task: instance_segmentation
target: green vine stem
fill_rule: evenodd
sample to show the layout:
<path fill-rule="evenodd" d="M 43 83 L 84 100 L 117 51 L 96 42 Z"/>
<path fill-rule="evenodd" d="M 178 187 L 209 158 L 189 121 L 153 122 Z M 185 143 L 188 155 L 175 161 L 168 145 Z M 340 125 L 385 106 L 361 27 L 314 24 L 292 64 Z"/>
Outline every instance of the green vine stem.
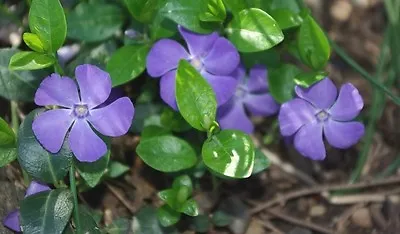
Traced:
<path fill-rule="evenodd" d="M 11 101 L 10 106 L 11 104 L 11 119 L 12 127 L 16 135 L 18 133 L 19 125 L 18 109 L 18 105 L 15 101 Z"/>
<path fill-rule="evenodd" d="M 81 234 L 81 229 L 79 213 L 79 208 L 77 191 L 76 186 L 75 170 L 75 166 L 74 163 L 72 163 L 70 169 L 69 178 L 70 176 L 70 189 L 73 196 L 74 206 L 74 219 L 76 228 L 76 232 L 79 234 Z"/>

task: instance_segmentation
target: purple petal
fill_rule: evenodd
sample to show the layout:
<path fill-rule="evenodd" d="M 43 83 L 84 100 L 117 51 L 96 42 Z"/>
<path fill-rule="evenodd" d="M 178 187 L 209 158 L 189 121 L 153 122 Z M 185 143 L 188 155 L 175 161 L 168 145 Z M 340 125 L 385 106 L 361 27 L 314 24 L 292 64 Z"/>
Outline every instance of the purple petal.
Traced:
<path fill-rule="evenodd" d="M 96 66 L 88 64 L 80 65 L 76 68 L 75 73 L 76 78 L 79 86 L 81 99 L 82 103 L 87 104 L 89 108 L 93 108 L 101 104 L 106 101 L 109 96 L 111 92 L 112 85 L 111 83 L 111 79 L 108 73 L 102 70 Z"/>
<path fill-rule="evenodd" d="M 134 114 L 134 107 L 131 101 L 128 97 L 124 97 L 117 100 L 111 104 L 105 107 L 99 109 L 95 109 L 91 110 L 90 115 L 87 119 L 92 124 L 95 129 L 104 135 L 109 136 L 115 137 L 123 135 L 127 133 L 132 123 L 133 118 Z"/>
<path fill-rule="evenodd" d="M 329 120 L 324 127 L 324 133 L 326 138 L 330 145 L 337 148 L 344 149 L 348 148 L 353 145 L 357 143 L 364 134 L 365 129 L 363 124 L 359 122 L 340 122 L 333 120 Z"/>
<path fill-rule="evenodd" d="M 3 221 L 3 225 L 8 228 L 16 232 L 21 232 L 20 221 L 20 213 L 18 209 L 15 210 L 9 213 L 8 214 L 4 219 Z"/>
<path fill-rule="evenodd" d="M 80 101 L 77 87 L 75 82 L 71 78 L 67 77 L 62 77 L 58 74 L 54 73 L 53 74 L 45 78 L 41 83 L 35 94 L 35 103 L 40 106 L 55 105 L 69 108 L 68 107 L 72 108 L 74 104 L 79 103 Z"/>
<path fill-rule="evenodd" d="M 309 123 L 300 128 L 300 129 L 296 134 L 294 140 L 294 145 L 298 152 L 304 156 L 310 158 L 314 160 L 323 160 L 326 155 L 325 147 L 323 142 L 323 138 L 322 134 L 323 130 L 323 123 Z"/>
<path fill-rule="evenodd" d="M 231 76 L 235 78 L 240 82 L 245 84 L 246 69 L 245 68 L 242 64 L 238 64 L 240 65 L 228 76 Z"/>
<path fill-rule="evenodd" d="M 330 110 L 330 114 L 331 114 L 333 119 L 340 121 L 348 121 L 354 119 L 360 112 L 364 105 L 363 100 L 359 92 L 352 84 L 348 83 L 343 85 L 340 90 L 339 95 L 337 100 Z"/>
<path fill-rule="evenodd" d="M 247 115 L 246 114 L 243 106 L 241 102 L 234 102 L 232 98 L 230 101 L 222 106 L 218 109 L 218 121 L 220 125 L 221 129 L 235 129 L 240 130 L 246 133 L 250 134 L 254 131 L 254 127 L 251 121 Z"/>
<path fill-rule="evenodd" d="M 96 107 L 99 108 L 104 107 L 112 103 L 118 99 L 124 96 L 124 94 L 123 90 L 119 87 L 114 87 L 116 88 L 112 88 L 111 92 L 107 100 L 103 103 Z"/>
<path fill-rule="evenodd" d="M 238 80 L 230 76 L 218 76 L 205 72 L 201 73 L 207 80 L 213 89 L 216 95 L 216 98 L 218 106 L 222 105 L 228 101 L 234 94 L 238 83 Z"/>
<path fill-rule="evenodd" d="M 177 26 L 180 33 L 186 42 L 187 45 L 191 56 L 202 56 L 200 57 L 206 56 L 212 47 L 213 43 L 216 41 L 219 36 L 218 33 L 214 32 L 210 34 L 200 34 L 193 32 L 190 31 L 181 26 Z"/>
<path fill-rule="evenodd" d="M 250 70 L 249 74 L 249 78 L 247 82 L 247 86 L 249 91 L 253 93 L 265 92 L 268 91 L 268 84 L 267 75 L 268 75 L 266 67 L 261 65 L 256 65 Z"/>
<path fill-rule="evenodd" d="M 160 81 L 160 95 L 164 102 L 166 103 L 175 110 L 178 110 L 175 93 L 176 71 L 177 70 L 174 70 L 169 72 L 163 76 L 162 77 Z"/>
<path fill-rule="evenodd" d="M 206 71 L 215 75 L 228 75 L 232 73 L 238 66 L 240 61 L 240 57 L 238 52 L 232 43 L 226 39 L 220 36 L 215 42 L 213 46 L 208 54 L 203 61 Z"/>
<path fill-rule="evenodd" d="M 188 59 L 189 55 L 183 46 L 173 40 L 167 39 L 162 39 L 154 44 L 149 53 L 147 57 L 146 65 L 148 74 L 153 77 L 159 77 L 172 70 L 177 68 L 180 59 Z"/>
<path fill-rule="evenodd" d="M 71 116 L 71 110 L 67 109 L 57 109 L 53 110 L 46 111 L 38 115 L 34 120 L 32 124 L 32 129 L 37 139 L 43 146 L 46 149 L 52 153 L 57 153 L 61 148 L 65 137 L 67 132 L 74 120 Z"/>
<path fill-rule="evenodd" d="M 247 109 L 251 114 L 261 116 L 269 116 L 274 114 L 278 112 L 279 108 L 279 104 L 275 101 L 271 95 L 267 94 L 249 94 L 245 96 L 244 103 Z"/>
<path fill-rule="evenodd" d="M 91 128 L 89 124 L 86 120 L 78 119 L 73 126 L 70 133 L 69 140 L 69 144 L 72 151 L 78 160 L 82 162 L 92 162 L 96 161 L 106 154 L 107 150 L 107 146 L 99 136 L 97 136 Z"/>
<path fill-rule="evenodd" d="M 39 183 L 41 182 L 33 181 L 32 181 L 26 191 L 25 198 L 32 195 L 42 192 L 51 190 L 51 188 L 45 184 Z"/>
<path fill-rule="evenodd" d="M 296 94 L 301 98 L 306 100 L 311 103 L 316 107 L 321 109 L 325 109 L 330 108 L 333 104 L 337 96 L 337 89 L 333 83 L 329 78 L 324 78 L 324 79 L 316 83 L 308 88 L 303 88 L 299 86 L 296 86 L 295 89 Z"/>
<path fill-rule="evenodd" d="M 289 136 L 293 134 L 299 130 L 302 126 L 315 120 L 315 115 L 314 117 L 315 110 L 313 106 L 307 102 L 298 98 L 292 100 L 283 104 L 282 105 L 278 116 L 281 134 L 284 136 Z"/>

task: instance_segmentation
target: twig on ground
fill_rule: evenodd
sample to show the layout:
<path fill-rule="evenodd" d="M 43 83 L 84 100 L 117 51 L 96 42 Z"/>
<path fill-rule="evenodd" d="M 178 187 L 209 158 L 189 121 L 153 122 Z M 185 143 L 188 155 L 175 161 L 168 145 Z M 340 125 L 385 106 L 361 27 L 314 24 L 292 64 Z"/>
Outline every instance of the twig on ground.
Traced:
<path fill-rule="evenodd" d="M 349 218 L 358 210 L 366 205 L 365 203 L 358 203 L 346 209 L 337 219 L 332 222 L 336 224 L 336 229 L 338 233 L 343 233 L 346 227 L 346 224 Z"/>
<path fill-rule="evenodd" d="M 117 199 L 130 211 L 130 213 L 134 214 L 136 211 L 136 209 L 125 199 L 124 195 L 121 194 L 120 191 L 113 186 L 111 185 L 107 182 L 105 182 L 106 187 L 110 190 Z"/>
<path fill-rule="evenodd" d="M 257 223 L 258 221 L 263 227 L 268 229 L 272 231 L 275 234 L 284 234 L 284 232 L 276 227 L 273 223 L 269 221 L 270 218 L 263 215 L 261 215 L 262 221 L 261 219 L 257 219 Z"/>

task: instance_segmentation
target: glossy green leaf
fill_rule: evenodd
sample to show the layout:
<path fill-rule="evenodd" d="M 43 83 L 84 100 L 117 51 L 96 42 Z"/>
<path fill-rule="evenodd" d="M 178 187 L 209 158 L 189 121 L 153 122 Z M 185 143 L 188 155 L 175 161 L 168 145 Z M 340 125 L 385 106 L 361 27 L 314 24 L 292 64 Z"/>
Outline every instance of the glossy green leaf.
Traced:
<path fill-rule="evenodd" d="M 269 8 L 272 10 L 282 9 L 286 9 L 291 11 L 295 13 L 299 13 L 301 11 L 301 7 L 299 4 L 299 0 L 274 0 L 270 0 Z M 300 0 L 301 1 L 303 0 Z"/>
<path fill-rule="evenodd" d="M 108 165 L 110 158 L 110 150 L 108 150 L 106 154 L 98 160 L 94 162 L 89 163 L 85 162 L 80 162 L 76 160 L 75 165 L 76 165 L 79 172 L 82 177 L 91 188 L 95 187 L 100 181 L 103 176 L 107 171 Z"/>
<path fill-rule="evenodd" d="M 222 0 L 208 0 L 207 2 L 206 0 L 205 8 L 201 14 L 200 12 L 199 18 L 201 21 L 210 22 L 224 22 L 224 21 L 226 17 L 226 10 Z"/>
<path fill-rule="evenodd" d="M 70 218 L 73 208 L 73 200 L 72 195 L 69 190 L 63 189 L 57 189 L 55 190 L 47 191 L 30 196 L 26 198 L 21 202 L 20 211 L 20 219 L 22 228 L 25 233 L 43 233 L 62 234 Z"/>
<path fill-rule="evenodd" d="M 148 206 L 144 206 L 146 207 L 141 208 L 134 218 L 133 219 L 133 223 L 137 223 L 138 224 L 132 231 L 136 234 L 177 234 L 180 232 L 177 232 L 175 228 L 166 228 L 161 226 L 160 223 L 157 218 L 157 211 L 155 208 Z M 125 233 L 117 233 L 120 234 L 125 234 L 128 232 L 123 232 Z"/>
<path fill-rule="evenodd" d="M 267 156 L 263 154 L 263 153 L 260 149 L 256 149 L 255 154 L 254 166 L 252 174 L 254 174 L 253 175 L 261 172 L 265 170 L 269 167 L 271 163 L 267 157 Z"/>
<path fill-rule="evenodd" d="M 185 60 L 181 60 L 179 63 L 176 78 L 176 95 L 178 108 L 184 119 L 193 127 L 201 131 L 207 131 L 216 117 L 216 112 L 217 104 L 214 92 L 210 85 L 190 63 Z"/>
<path fill-rule="evenodd" d="M 117 6 L 112 4 L 102 3 L 101 2 L 97 3 L 92 2 L 90 3 L 82 2 L 77 5 L 73 11 L 67 14 L 68 28 L 68 37 L 70 38 L 88 42 L 95 42 L 102 41 L 110 37 L 120 30 L 124 21 L 124 15 L 121 9 Z"/>
<path fill-rule="evenodd" d="M 247 8 L 248 8 L 246 1 L 240 0 L 223 0 L 224 3 L 231 12 L 235 15 L 239 14 L 239 12 Z"/>
<path fill-rule="evenodd" d="M 42 78 L 44 78 L 46 74 L 41 71 L 13 71 L 8 68 L 10 60 L 13 54 L 17 53 L 17 50 L 13 49 L 0 49 L 0 96 L 10 100 L 23 101 L 32 101 L 35 93 L 37 89 Z"/>
<path fill-rule="evenodd" d="M 40 39 L 43 44 L 44 50 L 52 53 L 56 52 L 63 44 L 65 40 L 67 31 L 67 26 L 64 11 L 62 6 L 59 0 L 32 0 L 30 9 L 29 14 L 29 25 L 31 32 L 37 35 Z"/>
<path fill-rule="evenodd" d="M 193 186 L 192 181 L 188 175 L 182 175 L 180 176 L 179 176 L 174 179 L 172 187 L 175 189 L 179 188 L 180 187 L 184 186 L 189 188 L 189 194 L 192 194 L 193 190 Z"/>
<path fill-rule="evenodd" d="M 130 170 L 130 167 L 117 161 L 111 161 L 109 164 L 107 172 L 107 176 L 111 178 L 116 178 L 123 175 L 124 174 Z"/>
<path fill-rule="evenodd" d="M 151 22 L 156 14 L 159 7 L 161 1 L 159 0 L 124 0 L 124 2 L 132 16 L 138 21 L 143 23 L 147 23 Z"/>
<path fill-rule="evenodd" d="M 32 129 L 32 125 L 33 119 L 43 111 L 42 109 L 36 109 L 26 116 L 20 127 L 18 134 L 17 146 L 18 158 L 19 163 L 27 173 L 35 179 L 52 184 L 58 184 L 58 181 L 62 180 L 69 170 L 73 155 L 68 146 L 67 140 L 65 141 L 59 153 L 53 154 L 46 150 L 41 145 L 36 139 Z"/>
<path fill-rule="evenodd" d="M 225 211 L 218 210 L 213 214 L 211 219 L 214 225 L 218 227 L 223 227 L 227 226 L 232 223 L 232 222 L 234 218 L 230 215 L 224 212 Z"/>
<path fill-rule="evenodd" d="M 167 18 L 160 14 L 157 14 L 157 15 L 152 24 L 149 25 L 150 32 L 150 36 L 152 41 L 157 41 L 158 39 L 171 37 L 177 33 L 177 28 L 175 23 Z"/>
<path fill-rule="evenodd" d="M 323 31 L 318 24 L 310 15 L 309 15 L 303 19 L 305 20 L 300 27 L 298 34 L 297 41 L 297 45 L 300 57 L 303 63 L 314 69 L 322 69 L 327 63 L 330 57 L 331 49 L 327 38 Z"/>
<path fill-rule="evenodd" d="M 33 33 L 24 33 L 23 35 L 23 39 L 26 45 L 33 50 L 37 52 L 41 53 L 45 52 L 44 46 L 39 37 L 39 36 Z"/>
<path fill-rule="evenodd" d="M 167 204 L 172 208 L 177 211 L 179 211 L 176 209 L 179 209 L 179 204 L 177 204 L 176 199 L 176 191 L 173 189 L 166 189 L 161 191 L 157 194 L 159 198 Z"/>
<path fill-rule="evenodd" d="M 179 138 L 173 136 L 167 135 L 163 135 L 165 136 L 152 137 L 141 141 L 138 146 L 136 150 L 137 153 L 146 164 L 155 169 L 164 172 L 174 172 L 182 170 L 187 169 L 195 165 L 197 161 L 196 153 L 192 147 L 185 141 Z"/>
<path fill-rule="evenodd" d="M 187 215 L 194 217 L 199 215 L 199 208 L 197 202 L 193 199 L 189 199 L 183 204 L 180 210 L 180 212 L 181 212 Z"/>
<path fill-rule="evenodd" d="M 9 126 L 6 121 L 4 121 L 1 117 L 0 120 L 0 167 L 2 167 L 6 165 L 15 160 L 17 156 L 16 151 L 16 137 L 14 132 Z"/>
<path fill-rule="evenodd" d="M 128 82 L 138 77 L 145 69 L 146 63 L 146 59 L 149 49 L 150 49 L 148 45 L 127 45 L 117 50 L 111 57 L 107 64 L 106 70 L 108 71 L 111 77 L 113 86 L 117 86 Z"/>
<path fill-rule="evenodd" d="M 250 53 L 245 53 L 241 54 L 241 58 L 242 62 L 245 66 L 246 67 L 251 68 L 256 65 L 265 65 L 269 68 L 275 67 L 279 66 L 280 62 L 280 54 L 275 48 L 271 48 L 271 49 L 263 51 Z"/>
<path fill-rule="evenodd" d="M 268 80 L 269 86 L 269 90 L 274 99 L 280 103 L 286 102 L 292 99 L 295 85 L 294 80 L 297 74 L 301 72 L 296 66 L 289 64 L 282 64 L 280 67 L 269 70 L 269 75 Z"/>
<path fill-rule="evenodd" d="M 287 29 L 299 26 L 301 25 L 303 21 L 302 17 L 298 14 L 292 12 L 292 11 L 285 9 L 278 9 L 276 10 L 270 11 L 271 16 L 276 20 L 278 24 L 281 29 Z"/>
<path fill-rule="evenodd" d="M 252 8 L 243 10 L 235 17 L 233 19 L 226 29 L 227 34 L 229 39 L 236 47 L 240 52 L 255 52 L 269 49 L 278 44 L 284 39 L 284 36 L 276 21 L 269 15 L 265 12 L 259 9 L 255 8 Z"/>
<path fill-rule="evenodd" d="M 159 221 L 162 226 L 167 227 L 171 226 L 177 223 L 180 219 L 181 215 L 179 212 L 175 211 L 170 207 L 168 205 L 164 205 L 157 210 L 157 217 Z"/>
<path fill-rule="evenodd" d="M 202 154 L 205 165 L 214 171 L 225 176 L 233 178 L 246 178 L 250 176 L 253 169 L 254 161 L 254 146 L 249 136 L 240 131 L 234 130 L 222 130 L 214 135 L 204 142 L 202 149 Z"/>
<path fill-rule="evenodd" d="M 53 65 L 56 61 L 54 57 L 50 55 L 40 53 L 31 51 L 21 51 L 23 52 L 18 52 L 11 57 L 9 67 L 12 70 L 33 70 L 42 69 Z"/>
<path fill-rule="evenodd" d="M 95 234 L 100 234 L 102 233 L 90 211 L 87 207 L 83 205 L 79 205 L 79 218 L 81 226 L 81 231 L 82 233 Z M 74 221 L 75 223 L 75 218 Z"/>
<path fill-rule="evenodd" d="M 177 132 L 183 132 L 191 129 L 191 127 L 185 120 L 180 113 L 170 108 L 164 108 L 164 110 L 161 114 L 160 119 L 162 125 L 166 128 L 172 131 Z"/>
<path fill-rule="evenodd" d="M 296 84 L 304 87 L 307 88 L 317 82 L 327 77 L 328 73 L 324 71 L 313 71 L 311 72 L 303 72 L 297 75 L 296 74 L 295 80 L 294 80 Z"/>
<path fill-rule="evenodd" d="M 141 140 L 146 140 L 146 139 L 159 136 L 170 135 L 171 131 L 163 127 L 155 125 L 149 125 L 144 128 L 141 134 Z"/>
<path fill-rule="evenodd" d="M 136 104 L 135 107 L 135 116 L 132 123 L 131 130 L 131 131 L 136 132 L 142 132 L 144 127 L 148 125 L 146 123 L 151 117 L 158 116 L 159 116 L 160 111 L 161 113 L 162 106 L 157 104 L 149 103 L 145 103 L 147 104 Z"/>

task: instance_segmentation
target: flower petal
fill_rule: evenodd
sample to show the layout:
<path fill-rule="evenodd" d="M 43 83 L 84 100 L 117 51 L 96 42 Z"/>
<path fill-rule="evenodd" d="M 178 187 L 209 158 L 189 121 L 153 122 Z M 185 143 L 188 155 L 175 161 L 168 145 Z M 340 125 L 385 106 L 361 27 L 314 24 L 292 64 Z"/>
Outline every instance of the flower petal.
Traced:
<path fill-rule="evenodd" d="M 266 93 L 267 94 L 250 94 L 246 95 L 244 99 L 244 103 L 247 109 L 251 114 L 261 116 L 269 116 L 274 114 L 278 112 L 279 108 L 279 104 L 275 101 L 271 95 Z"/>
<path fill-rule="evenodd" d="M 42 192 L 51 190 L 51 189 L 48 185 L 44 184 L 41 183 L 36 181 L 32 181 L 26 191 L 25 198 L 32 195 Z"/>
<path fill-rule="evenodd" d="M 308 88 L 303 88 L 299 86 L 296 86 L 295 89 L 296 94 L 301 98 L 306 100 L 311 103 L 316 107 L 320 109 L 325 109 L 329 108 L 333 105 L 335 100 L 337 96 L 337 89 L 333 83 L 329 78 L 324 78 L 324 79 L 316 83 Z"/>
<path fill-rule="evenodd" d="M 228 75 L 232 73 L 238 66 L 240 61 L 240 57 L 238 52 L 232 43 L 226 39 L 220 36 L 215 42 L 213 46 L 207 56 L 203 59 L 203 63 L 207 72 L 211 73 L 215 75 Z"/>
<path fill-rule="evenodd" d="M 302 126 L 311 122 L 315 121 L 315 117 L 314 114 L 315 110 L 313 106 L 307 102 L 301 99 L 297 98 L 292 100 L 281 105 L 281 108 L 278 116 L 281 134 L 284 136 L 289 136 L 293 134 L 299 130 Z"/>
<path fill-rule="evenodd" d="M 222 105 L 228 101 L 234 94 L 238 83 L 238 80 L 230 76 L 218 76 L 205 72 L 201 73 L 207 80 L 213 89 L 215 93 L 218 106 Z"/>
<path fill-rule="evenodd" d="M 108 136 L 117 137 L 126 134 L 131 126 L 134 114 L 134 107 L 131 100 L 127 97 L 123 97 L 118 99 L 111 104 L 105 107 L 91 110 L 90 115 L 87 119 L 92 124 L 94 128 L 102 134 Z"/>
<path fill-rule="evenodd" d="M 176 75 L 176 70 L 174 70 L 169 72 L 163 76 L 162 77 L 160 81 L 160 95 L 164 102 L 168 104 L 169 106 L 175 110 L 178 110 L 175 93 L 176 93 L 175 89 Z"/>
<path fill-rule="evenodd" d="M 20 221 L 20 213 L 18 209 L 15 210 L 9 213 L 8 214 L 4 219 L 3 221 L 3 225 L 8 228 L 16 232 L 21 232 Z"/>
<path fill-rule="evenodd" d="M 337 101 L 335 103 L 329 111 L 333 119 L 340 121 L 348 121 L 354 119 L 360 112 L 364 105 L 363 100 L 359 92 L 352 84 L 348 83 L 349 84 L 345 84 L 341 87 Z"/>
<path fill-rule="evenodd" d="M 52 153 L 57 153 L 61 148 L 65 137 L 67 132 L 74 120 L 71 116 L 71 110 L 67 109 L 57 109 L 53 110 L 46 111 L 38 115 L 34 120 L 32 124 L 32 129 L 37 139 L 43 146 L 46 149 Z"/>
<path fill-rule="evenodd" d="M 241 83 L 245 84 L 246 78 L 245 80 L 246 76 L 246 71 L 245 67 L 241 64 L 239 64 L 239 66 L 228 76 L 231 76 L 237 79 Z"/>
<path fill-rule="evenodd" d="M 243 106 L 241 102 L 235 102 L 232 98 L 230 101 L 222 106 L 218 109 L 218 121 L 220 125 L 221 129 L 237 129 L 249 134 L 253 132 L 254 128 L 253 124 L 249 118 L 246 114 Z"/>
<path fill-rule="evenodd" d="M 177 68 L 180 59 L 188 59 L 189 55 L 183 46 L 177 42 L 173 40 L 169 39 L 162 39 L 155 43 L 151 49 L 147 57 L 146 64 L 148 74 L 153 77 L 159 77 L 163 75 L 169 71 Z"/>
<path fill-rule="evenodd" d="M 250 70 L 249 74 L 249 78 L 247 82 L 247 84 L 248 90 L 252 93 L 266 92 L 268 89 L 268 84 L 267 75 L 268 75 L 266 67 L 262 65 L 256 65 Z"/>
<path fill-rule="evenodd" d="M 111 83 L 111 79 L 108 73 L 102 70 L 96 66 L 88 64 L 80 65 L 76 68 L 75 73 L 76 78 L 79 86 L 81 99 L 82 103 L 87 104 L 89 108 L 93 108 L 101 104 L 106 101 L 109 96 L 111 92 L 112 85 Z"/>
<path fill-rule="evenodd" d="M 333 120 L 329 120 L 324 127 L 324 133 L 326 138 L 330 145 L 337 148 L 344 149 L 348 148 L 353 145 L 357 143 L 364 134 L 365 130 L 364 125 L 359 122 L 340 122 Z"/>
<path fill-rule="evenodd" d="M 75 82 L 71 78 L 67 77 L 62 77 L 58 74 L 54 73 L 53 74 L 45 78 L 41 83 L 39 87 L 36 92 L 34 100 L 36 104 L 40 106 L 53 105 L 72 108 L 74 104 L 79 103 L 80 101 L 77 86 Z"/>
<path fill-rule="evenodd" d="M 69 144 L 72 151 L 76 157 L 80 162 L 92 162 L 96 161 L 106 154 L 107 150 L 107 146 L 100 137 L 96 135 L 92 129 L 87 121 L 82 119 L 78 119 L 73 126 L 70 133 L 69 140 Z"/>
<path fill-rule="evenodd" d="M 294 140 L 294 145 L 298 152 L 304 156 L 310 158 L 314 160 L 323 160 L 326 156 L 326 151 L 324 146 L 322 133 L 323 131 L 323 123 L 309 123 L 300 128 L 300 129 L 296 134 Z"/>
<path fill-rule="evenodd" d="M 218 38 L 219 37 L 218 33 L 214 32 L 210 34 L 200 34 L 193 32 L 190 31 L 181 26 L 177 26 L 180 33 L 186 42 L 187 45 L 190 53 L 192 57 L 198 56 L 205 57 L 210 50 L 213 44 Z"/>

